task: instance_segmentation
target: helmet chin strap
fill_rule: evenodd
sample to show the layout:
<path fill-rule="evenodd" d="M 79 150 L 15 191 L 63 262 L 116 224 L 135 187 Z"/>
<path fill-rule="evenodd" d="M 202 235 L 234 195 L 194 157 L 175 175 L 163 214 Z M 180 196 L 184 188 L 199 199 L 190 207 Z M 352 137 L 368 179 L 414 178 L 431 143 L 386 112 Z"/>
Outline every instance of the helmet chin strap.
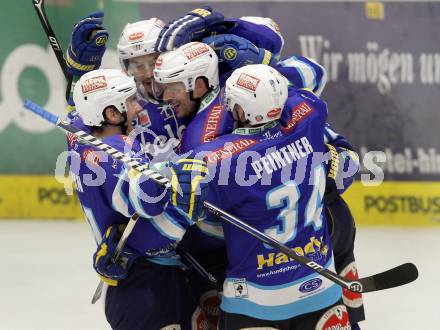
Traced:
<path fill-rule="evenodd" d="M 213 88 L 207 84 L 208 83 L 204 80 L 205 85 L 207 86 L 207 90 L 201 97 L 197 98 L 194 97 L 193 90 L 189 91 L 189 96 L 191 101 L 195 102 L 195 108 L 196 110 L 194 114 L 195 115 L 199 109 L 201 104 L 202 99 L 213 90 Z"/>
<path fill-rule="evenodd" d="M 124 117 L 123 118 L 122 122 L 121 122 L 117 124 L 109 123 L 106 118 L 105 121 L 104 119 L 103 125 L 110 126 L 120 127 L 122 136 L 123 135 L 127 135 L 127 114 L 128 113 L 124 112 L 120 114 Z"/>

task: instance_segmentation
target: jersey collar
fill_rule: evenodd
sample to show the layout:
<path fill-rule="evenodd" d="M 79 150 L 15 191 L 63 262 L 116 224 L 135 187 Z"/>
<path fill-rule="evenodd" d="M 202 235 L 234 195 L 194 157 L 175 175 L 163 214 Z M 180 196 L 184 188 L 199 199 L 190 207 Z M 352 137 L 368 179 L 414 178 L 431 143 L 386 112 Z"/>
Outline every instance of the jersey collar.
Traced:
<path fill-rule="evenodd" d="M 253 135 L 262 133 L 272 128 L 278 124 L 278 121 L 272 121 L 270 122 L 258 127 L 253 127 L 243 128 L 245 127 L 236 128 L 233 132 L 233 134 L 244 135 Z"/>
<path fill-rule="evenodd" d="M 201 112 L 207 108 L 217 96 L 219 94 L 220 90 L 220 86 L 218 86 L 215 88 L 206 95 L 205 95 L 201 101 L 199 109 L 197 113 Z"/>

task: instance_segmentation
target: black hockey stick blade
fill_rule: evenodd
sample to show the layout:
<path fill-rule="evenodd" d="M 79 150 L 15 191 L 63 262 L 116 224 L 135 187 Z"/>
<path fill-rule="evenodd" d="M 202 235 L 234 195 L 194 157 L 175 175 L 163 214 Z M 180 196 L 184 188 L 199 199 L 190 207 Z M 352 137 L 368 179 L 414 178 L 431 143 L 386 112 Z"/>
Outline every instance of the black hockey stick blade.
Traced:
<path fill-rule="evenodd" d="M 405 263 L 389 270 L 367 277 L 358 280 L 361 284 L 363 288 L 362 292 L 369 292 L 382 290 L 396 287 L 404 285 L 414 281 L 418 278 L 418 270 L 416 266 L 412 263 Z"/>

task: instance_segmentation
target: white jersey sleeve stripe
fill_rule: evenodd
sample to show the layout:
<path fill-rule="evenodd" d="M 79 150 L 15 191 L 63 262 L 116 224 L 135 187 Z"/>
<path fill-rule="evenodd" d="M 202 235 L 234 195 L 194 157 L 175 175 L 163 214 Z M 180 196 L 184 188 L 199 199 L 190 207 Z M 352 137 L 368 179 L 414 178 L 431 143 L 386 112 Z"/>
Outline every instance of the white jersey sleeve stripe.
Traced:
<path fill-rule="evenodd" d="M 185 233 L 185 229 L 181 226 L 170 216 L 164 211 L 162 214 L 152 217 L 151 221 L 155 228 L 164 236 L 172 240 L 177 241 L 181 239 Z"/>
<path fill-rule="evenodd" d="M 284 66 L 295 68 L 302 79 L 304 88 L 308 88 L 314 91 L 317 86 L 316 79 L 316 73 L 313 67 L 307 63 L 300 60 L 297 57 L 293 56 L 283 61 L 282 61 Z"/>

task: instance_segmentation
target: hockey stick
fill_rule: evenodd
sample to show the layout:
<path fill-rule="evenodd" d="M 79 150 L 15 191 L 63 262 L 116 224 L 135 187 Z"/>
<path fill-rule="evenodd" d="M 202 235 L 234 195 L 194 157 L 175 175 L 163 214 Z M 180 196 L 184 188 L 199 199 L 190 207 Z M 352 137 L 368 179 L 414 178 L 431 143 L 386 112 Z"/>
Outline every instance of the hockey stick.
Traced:
<path fill-rule="evenodd" d="M 63 73 L 68 84 L 66 90 L 66 94 L 65 96 L 67 101 L 69 99 L 72 82 L 72 78 L 68 71 L 67 67 L 60 44 L 48 20 L 44 7 L 44 0 L 32 0 L 34 6 L 47 37 L 50 44 L 54 53 Z"/>
<path fill-rule="evenodd" d="M 221 290 L 218 283 L 217 279 L 204 268 L 191 254 L 181 247 L 182 246 L 177 245 L 176 250 L 177 253 L 192 267 L 208 282 L 218 290 Z"/>
<path fill-rule="evenodd" d="M 411 263 L 406 263 L 381 273 L 367 277 L 354 281 L 343 277 L 325 268 L 311 260 L 303 256 L 297 255 L 295 252 L 285 245 L 261 232 L 232 215 L 205 201 L 204 204 L 208 211 L 216 215 L 221 219 L 238 228 L 284 253 L 291 258 L 333 282 L 350 291 L 362 293 L 376 291 L 404 285 L 413 281 L 418 278 L 418 271 L 415 265 Z M 112 147 L 104 143 L 99 139 L 88 134 L 67 123 L 63 122 L 55 115 L 42 108 L 27 99 L 24 104 L 25 108 L 37 114 L 43 118 L 51 122 L 63 130 L 71 133 L 87 143 L 91 144 L 99 149 L 108 153 L 116 159 L 150 177 L 151 173 L 157 176 L 155 181 L 163 185 L 169 185 L 168 179 L 148 169 L 148 164 L 141 164 L 134 160 L 117 151 Z M 162 180 L 156 179 L 158 175 Z"/>
<path fill-rule="evenodd" d="M 134 213 L 127 224 L 126 228 L 125 228 L 112 256 L 111 259 L 112 262 L 115 263 L 119 257 L 124 247 L 126 242 L 134 227 L 136 223 L 140 216 L 136 213 Z M 101 279 L 96 289 L 91 302 L 93 304 L 101 297 L 104 281 L 102 280 Z"/>

